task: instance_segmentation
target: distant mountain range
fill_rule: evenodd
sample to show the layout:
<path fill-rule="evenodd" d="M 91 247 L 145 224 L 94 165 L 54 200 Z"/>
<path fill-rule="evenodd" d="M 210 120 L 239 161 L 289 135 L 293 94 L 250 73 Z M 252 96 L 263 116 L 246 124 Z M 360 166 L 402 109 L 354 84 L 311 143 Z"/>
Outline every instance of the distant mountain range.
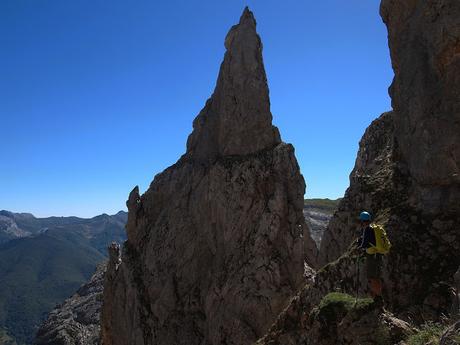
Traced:
<path fill-rule="evenodd" d="M 37 218 L 29 213 L 16 213 L 0 210 L 0 244 L 8 241 L 14 239 L 27 237 L 39 234 L 51 229 L 59 230 L 57 229 L 70 230 L 79 233 L 96 245 L 106 243 L 106 235 L 115 236 L 114 240 L 123 240 L 125 236 L 124 226 L 127 219 L 127 213 L 123 211 L 111 216 L 104 214 L 89 219 L 74 217 L 57 217 Z M 98 247 L 105 255 L 106 247 Z"/>
<path fill-rule="evenodd" d="M 111 216 L 105 214 L 89 219 L 74 217 L 59 217 L 37 218 L 27 213 L 14 213 L 0 210 L 0 345 L 11 344 L 30 344 L 39 325 L 46 318 L 47 314 L 56 304 L 61 303 L 78 289 L 93 273 L 97 265 L 106 259 L 106 247 L 111 241 L 123 242 L 126 238 L 124 227 L 127 219 L 127 212 L 121 212 Z"/>

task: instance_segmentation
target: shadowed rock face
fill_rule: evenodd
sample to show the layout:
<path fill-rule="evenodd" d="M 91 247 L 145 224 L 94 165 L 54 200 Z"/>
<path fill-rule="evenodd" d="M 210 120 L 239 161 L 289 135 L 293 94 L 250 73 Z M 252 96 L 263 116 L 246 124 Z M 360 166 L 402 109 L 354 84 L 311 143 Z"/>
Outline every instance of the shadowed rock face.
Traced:
<path fill-rule="evenodd" d="M 389 215 L 384 211 L 401 202 L 400 200 L 403 196 L 403 191 L 408 192 L 403 183 L 398 184 L 399 180 L 396 168 L 394 148 L 394 112 L 387 112 L 373 122 L 366 131 L 359 144 L 359 149 L 354 168 L 350 175 L 350 185 L 339 205 L 338 209 L 330 221 L 328 227 L 323 236 L 319 257 L 320 266 L 332 261 L 342 255 L 354 239 L 359 236 L 359 224 L 357 215 L 363 210 L 367 210 L 374 215 L 381 214 L 381 218 Z"/>
<path fill-rule="evenodd" d="M 390 90 L 394 111 L 373 122 L 363 137 L 354 169 L 350 177 L 350 186 L 324 236 L 320 251 L 319 260 L 321 264 L 333 261 L 343 254 L 357 234 L 359 212 L 366 209 L 373 214 L 375 221 L 385 226 L 393 246 L 385 261 L 384 278 L 388 302 L 400 313 L 410 314 L 411 318 L 435 319 L 450 310 L 452 277 L 459 265 L 460 237 L 460 184 L 458 178 L 460 139 L 460 2 L 456 0 L 413 0 L 407 1 L 383 0 L 381 4 L 381 14 L 388 28 L 390 49 L 395 76 Z M 339 260 L 333 264 L 340 266 L 343 260 Z M 330 281 L 340 279 L 331 275 Z"/>
<path fill-rule="evenodd" d="M 388 28 L 388 36 L 393 68 L 395 75 L 390 91 L 393 108 L 399 114 L 395 119 L 395 134 L 402 160 L 407 164 L 408 172 L 413 180 L 413 205 L 427 213 L 460 212 L 460 47 L 460 2 L 455 0 L 411 0 L 405 1 L 383 0 L 381 4 L 381 15 Z"/>
<path fill-rule="evenodd" d="M 131 193 L 127 204 L 129 211 L 127 229 L 128 238 L 120 258 L 119 247 L 111 246 L 111 256 L 104 289 L 104 306 L 102 314 L 102 340 L 104 345 L 147 344 L 249 344 L 262 336 L 304 280 L 305 261 L 312 266 L 315 262 L 316 248 L 309 234 L 302 212 L 305 186 L 291 145 L 281 143 L 277 129 L 272 126 L 266 78 L 262 61 L 262 48 L 252 13 L 246 8 L 239 23 L 230 30 L 225 43 L 227 49 L 214 93 L 194 122 L 194 129 L 188 140 L 187 152 L 177 163 L 156 176 L 146 193 L 140 197 L 137 186 Z"/>
<path fill-rule="evenodd" d="M 388 27 L 390 48 L 395 77 L 390 90 L 394 111 L 384 114 L 370 125 L 362 139 L 354 168 L 350 176 L 350 185 L 323 237 L 319 257 L 319 268 L 313 283 L 300 290 L 269 331 L 257 344 L 327 344 L 331 333 L 336 332 L 330 344 L 384 343 L 395 344 L 410 331 L 406 325 L 392 316 L 386 321 L 386 316 L 360 313 L 353 316 L 350 323 L 344 318 L 338 323 L 340 330 L 326 320 L 319 318 L 315 308 L 321 309 L 321 299 L 331 291 L 340 291 L 364 296 L 367 284 L 363 271 L 358 276 L 356 255 L 349 250 L 351 244 L 358 235 L 358 215 L 364 209 L 374 214 L 374 221 L 384 225 L 393 245 L 390 253 L 384 260 L 383 276 L 387 308 L 403 318 L 418 322 L 438 320 L 449 313 L 453 297 L 454 275 L 460 262 L 460 201 L 458 173 L 460 135 L 460 2 L 456 0 L 382 0 L 381 14 Z M 458 332 L 458 325 L 454 325 L 446 331 L 441 342 L 447 344 Z M 371 326 L 373 336 L 379 334 L 378 339 L 371 339 L 360 329 L 362 320 L 367 330 Z M 326 332 L 317 332 L 322 326 Z M 396 334 L 392 335 L 392 330 L 399 330 Z M 385 331 L 382 327 L 391 327 Z"/>
<path fill-rule="evenodd" d="M 278 129 L 271 124 L 272 116 L 270 110 L 269 94 L 262 56 L 262 43 L 256 31 L 256 22 L 251 12 L 247 9 L 243 14 L 238 25 L 232 27 L 225 40 L 226 53 L 222 64 L 214 93 L 193 123 L 194 129 L 187 142 L 187 155 L 196 159 L 212 159 L 221 156 L 253 154 L 262 150 L 272 148 L 281 142 Z"/>
<path fill-rule="evenodd" d="M 391 313 L 376 306 L 371 299 L 356 299 L 349 295 L 338 293 L 328 294 L 318 301 L 311 298 L 308 288 L 304 288 L 292 300 L 289 306 L 280 315 L 267 334 L 253 345 L 292 345 L 305 344 L 324 345 L 401 344 L 413 331 L 408 323 L 397 318 Z"/>

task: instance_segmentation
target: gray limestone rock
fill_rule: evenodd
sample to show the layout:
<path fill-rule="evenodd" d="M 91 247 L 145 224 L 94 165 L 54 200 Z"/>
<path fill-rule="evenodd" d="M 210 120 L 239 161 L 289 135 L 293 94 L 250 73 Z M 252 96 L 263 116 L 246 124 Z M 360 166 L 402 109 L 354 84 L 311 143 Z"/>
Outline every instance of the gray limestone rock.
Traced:
<path fill-rule="evenodd" d="M 341 331 L 334 326 L 324 329 L 324 333 L 316 332 L 314 310 L 324 296 L 333 290 L 361 296 L 366 294 L 367 279 L 362 273 L 358 276 L 358 261 L 350 247 L 358 235 L 358 214 L 364 210 L 371 212 L 376 222 L 385 226 L 393 246 L 390 253 L 384 260 L 383 275 L 386 306 L 400 318 L 420 323 L 427 321 L 439 321 L 451 311 L 453 276 L 460 263 L 460 201 L 458 171 L 460 140 L 460 48 L 460 2 L 456 0 L 382 0 L 381 14 L 388 27 L 390 48 L 395 77 L 390 90 L 394 111 L 384 114 L 370 125 L 361 141 L 355 166 L 350 176 L 350 185 L 322 239 L 319 257 L 320 267 L 312 284 L 306 286 L 294 297 L 267 334 L 257 344 L 317 344 L 328 343 L 324 336 L 335 331 L 337 337 L 329 338 L 331 344 L 378 343 L 354 326 L 364 319 L 368 325 L 383 319 L 371 314 L 359 314 L 348 324 L 343 318 L 340 324 L 349 326 Z M 441 343 L 449 344 L 458 334 L 458 325 L 454 325 L 443 335 Z M 397 320 L 394 329 L 409 330 L 404 323 Z M 390 326 L 396 319 L 392 317 L 383 323 Z M 390 344 L 403 339 L 396 337 Z"/>
<path fill-rule="evenodd" d="M 381 15 L 387 27 L 392 63 L 395 75 L 390 91 L 393 108 L 399 114 L 395 119 L 395 134 L 401 158 L 407 165 L 408 173 L 414 181 L 412 205 L 426 213 L 460 212 L 460 47 L 460 2 L 456 0 L 382 0 L 381 5 Z"/>
<path fill-rule="evenodd" d="M 375 221 L 382 221 L 387 215 L 383 210 L 390 208 L 397 202 L 399 203 L 400 193 L 405 187 L 403 183 L 397 185 L 398 180 L 394 154 L 394 112 L 389 112 L 383 114 L 368 127 L 359 144 L 359 149 L 354 168 L 350 175 L 350 186 L 347 190 L 344 197 L 340 202 L 337 210 L 328 225 L 328 229 L 324 233 L 319 255 L 319 264 L 323 265 L 336 259 L 344 253 L 353 240 L 359 236 L 359 225 L 358 216 L 361 211 L 366 210 L 377 217 Z"/>
<path fill-rule="evenodd" d="M 262 60 L 262 47 L 251 11 L 245 9 L 239 24 L 231 29 L 224 43 L 227 49 L 214 93 L 194 122 L 194 129 L 188 140 L 186 154 L 175 164 L 156 176 L 147 192 L 140 197 L 137 187 L 132 191 L 127 204 L 129 211 L 127 230 L 128 238 L 118 264 L 118 256 L 110 263 L 105 284 L 102 318 L 102 341 L 104 345 L 178 344 L 249 344 L 263 335 L 290 298 L 305 281 L 305 264 L 315 266 L 316 246 L 311 238 L 302 212 L 305 184 L 295 157 L 292 145 L 281 143 L 277 128 L 272 125 L 266 78 Z"/>
<path fill-rule="evenodd" d="M 197 160 L 208 160 L 220 156 L 243 155 L 256 153 L 262 150 L 273 148 L 281 142 L 279 130 L 271 124 L 272 117 L 270 109 L 269 93 L 262 55 L 262 43 L 256 31 L 256 22 L 252 13 L 246 8 L 241 17 L 239 24 L 232 27 L 225 40 L 226 51 L 213 95 L 207 102 L 204 108 L 193 122 L 193 131 L 187 140 L 187 155 Z"/>
<path fill-rule="evenodd" d="M 382 344 L 389 345 L 398 344 L 406 339 L 414 331 L 408 323 L 396 317 L 391 313 L 379 307 L 369 299 L 357 299 L 347 294 L 329 294 L 320 300 L 312 300 L 307 293 L 309 287 L 306 287 L 294 298 L 289 306 L 280 315 L 267 334 L 256 342 L 255 345 L 296 345 L 300 344 L 329 345 L 345 345 Z"/>
<path fill-rule="evenodd" d="M 390 49 L 395 76 L 390 92 L 394 110 L 375 121 L 368 129 L 363 137 L 354 169 L 350 177 L 350 186 L 324 236 L 320 251 L 319 260 L 321 265 L 338 259 L 357 235 L 359 211 L 368 210 L 374 215 L 374 221 L 385 226 L 393 246 L 384 263 L 383 277 L 389 302 L 400 314 L 407 313 L 413 318 L 435 320 L 450 311 L 452 290 L 448 283 L 460 264 L 460 184 L 457 176 L 458 171 L 460 140 L 460 55 L 458 50 L 460 39 L 460 2 L 455 0 L 413 0 L 407 1 L 383 0 L 381 4 L 381 14 L 388 28 Z M 337 278 L 330 276 L 331 281 Z"/>
<path fill-rule="evenodd" d="M 37 333 L 35 344 L 38 345 L 98 345 L 100 342 L 100 312 L 102 305 L 103 281 L 107 265 L 104 263 L 99 266 L 89 282 L 83 285 L 77 292 L 77 293 L 65 301 L 62 305 L 58 306 L 49 314 L 48 318 L 41 326 Z"/>

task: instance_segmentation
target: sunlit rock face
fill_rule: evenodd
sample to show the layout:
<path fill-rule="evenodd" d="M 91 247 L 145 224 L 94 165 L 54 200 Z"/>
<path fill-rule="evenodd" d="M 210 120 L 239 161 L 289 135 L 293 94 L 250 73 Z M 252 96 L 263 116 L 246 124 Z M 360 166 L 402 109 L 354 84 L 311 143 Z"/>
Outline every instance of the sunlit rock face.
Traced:
<path fill-rule="evenodd" d="M 106 277 L 102 318 L 102 341 L 104 345 L 177 344 L 250 344 L 264 334 L 291 297 L 304 282 L 305 263 L 314 267 L 317 253 L 302 214 L 305 185 L 291 145 L 282 143 L 277 128 L 272 125 L 267 83 L 262 58 L 262 44 L 256 32 L 256 23 L 252 13 L 246 8 L 238 24 L 232 27 L 225 41 L 226 51 L 214 93 L 193 123 L 194 129 L 187 142 L 187 152 L 177 163 L 156 176 L 147 192 L 141 196 L 137 188 L 132 191 L 127 202 L 129 213 L 127 227 L 128 239 L 121 254 L 118 246 L 110 247 L 111 259 Z"/>

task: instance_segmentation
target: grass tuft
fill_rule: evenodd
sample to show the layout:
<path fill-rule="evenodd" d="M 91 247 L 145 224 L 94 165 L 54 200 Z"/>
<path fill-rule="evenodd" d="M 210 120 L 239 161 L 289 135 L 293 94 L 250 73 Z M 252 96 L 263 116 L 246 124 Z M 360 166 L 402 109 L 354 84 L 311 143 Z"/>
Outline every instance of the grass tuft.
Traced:
<path fill-rule="evenodd" d="M 356 298 L 350 295 L 342 293 L 337 292 L 333 292 L 325 296 L 321 301 L 315 313 L 318 319 L 328 324 L 336 322 L 342 318 L 351 311 L 355 311 L 359 313 L 363 312 L 367 309 L 373 304 L 373 300 L 370 298 Z"/>
<path fill-rule="evenodd" d="M 407 340 L 407 345 L 423 345 L 427 344 L 434 345 L 438 345 L 444 328 L 442 325 L 435 323 L 430 322 L 422 326 L 420 330 L 416 333 L 410 336 Z"/>

